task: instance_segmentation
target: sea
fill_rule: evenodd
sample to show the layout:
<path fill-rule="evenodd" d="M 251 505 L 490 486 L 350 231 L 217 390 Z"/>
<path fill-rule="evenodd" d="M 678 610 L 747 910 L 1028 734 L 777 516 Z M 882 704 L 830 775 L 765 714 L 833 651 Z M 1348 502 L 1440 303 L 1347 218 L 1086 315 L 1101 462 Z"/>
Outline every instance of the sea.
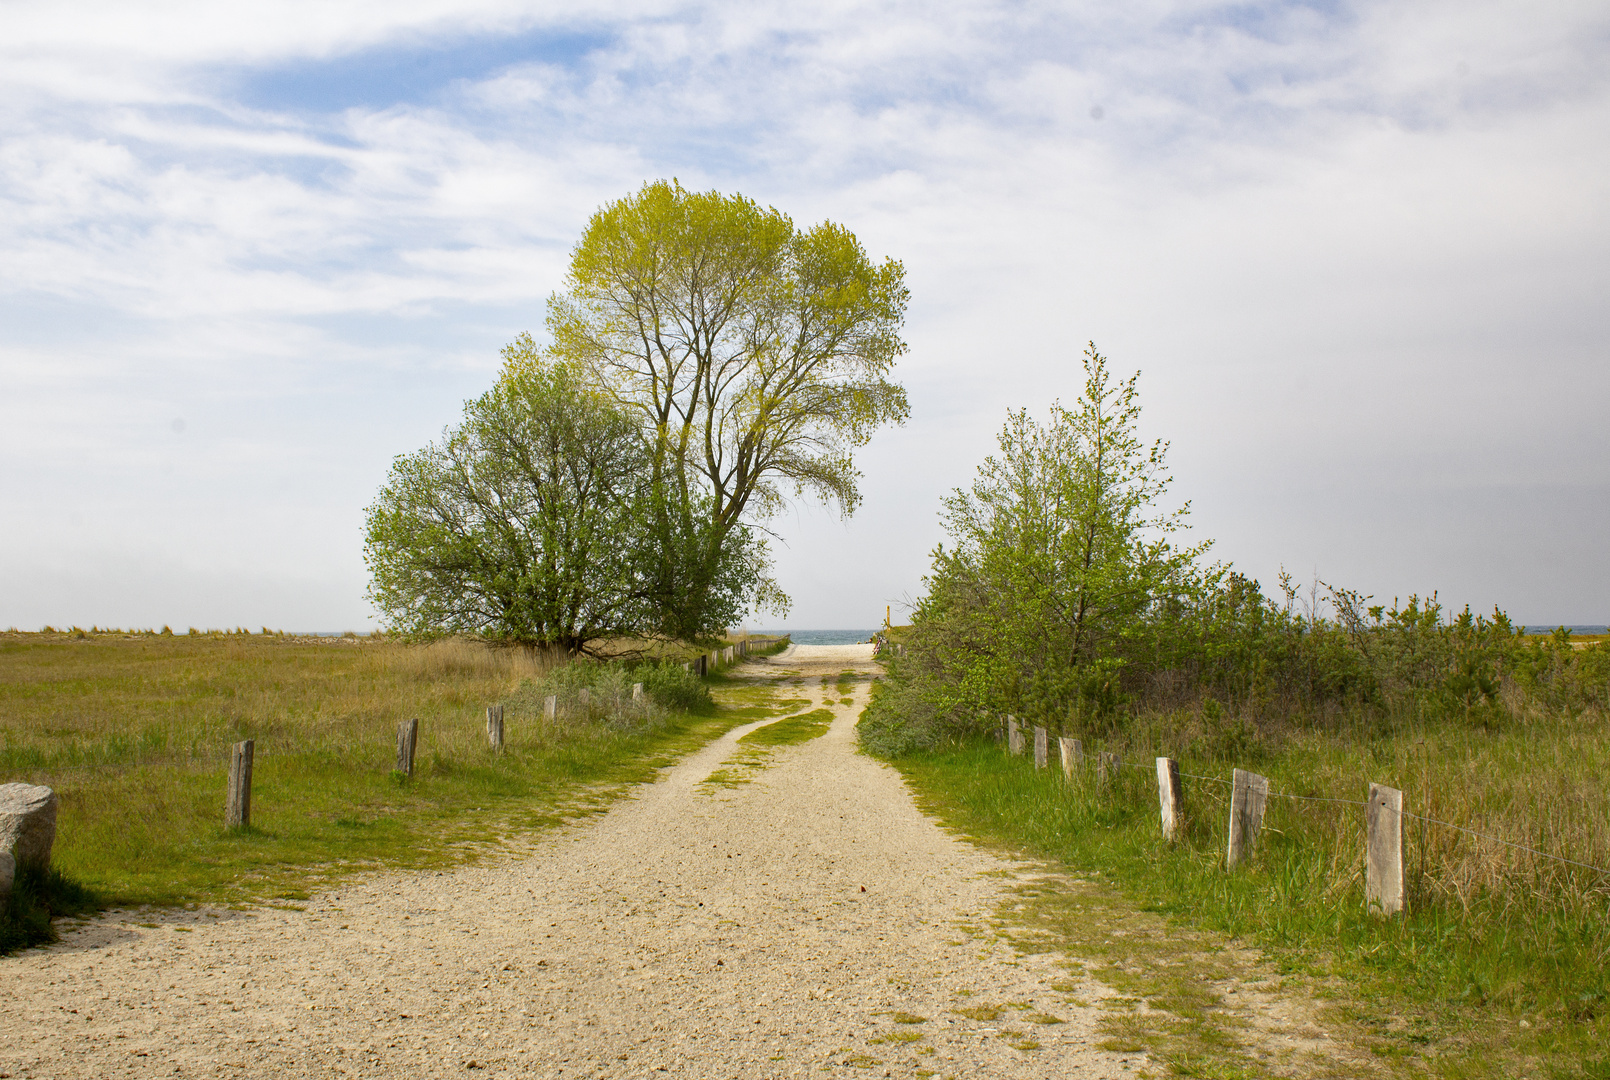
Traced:
<path fill-rule="evenodd" d="M 840 645 L 866 643 L 877 631 L 873 629 L 820 630 L 788 630 L 755 630 L 750 632 L 757 635 L 777 635 L 788 634 L 793 643 L 805 645 Z"/>
<path fill-rule="evenodd" d="M 1610 631 L 1610 627 L 1602 625 L 1573 625 L 1567 624 L 1563 627 L 1575 634 L 1604 634 Z M 1527 624 L 1523 630 L 1528 634 L 1549 634 L 1558 628 L 1560 624 Z"/>

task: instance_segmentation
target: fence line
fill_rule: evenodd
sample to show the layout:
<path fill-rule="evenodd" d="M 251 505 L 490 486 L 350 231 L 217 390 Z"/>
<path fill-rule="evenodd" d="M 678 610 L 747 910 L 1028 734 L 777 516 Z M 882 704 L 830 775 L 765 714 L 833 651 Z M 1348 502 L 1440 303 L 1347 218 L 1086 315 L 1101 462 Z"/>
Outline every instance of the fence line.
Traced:
<path fill-rule="evenodd" d="M 1610 869 L 1571 859 L 1447 821 L 1413 813 L 1401 807 L 1402 792 L 1372 783 L 1370 801 L 1269 791 L 1266 778 L 1237 769 L 1234 780 L 1182 771 L 1174 759 L 1156 754 L 1154 767 L 1120 759 L 1114 752 L 1097 752 L 1098 787 L 1103 787 L 1113 766 L 1154 773 L 1159 787 L 1161 828 L 1165 840 L 1173 841 L 1178 831 L 1181 796 L 1178 780 L 1183 777 L 1229 786 L 1232 796 L 1228 866 L 1240 862 L 1262 825 L 1262 800 L 1270 796 L 1293 801 L 1366 807 L 1367 906 L 1384 914 L 1397 913 L 1404 908 L 1401 819 L 1405 817 L 1443 827 L 1527 853 L 1610 877 Z M 1015 716 L 1002 715 L 1008 753 L 1015 756 L 1024 754 L 1023 727 Z M 1048 734 L 1045 727 L 1035 725 L 1036 769 L 1045 767 L 1044 751 Z M 1073 764 L 1085 764 L 1082 741 L 1074 740 L 1080 749 L 1076 757 L 1064 759 L 1064 772 L 1071 780 Z M 1376 807 L 1394 815 L 1389 831 L 1377 823 Z M 1246 809 L 1242 778 L 1254 789 L 1255 808 Z M 1251 818 L 1238 823 L 1238 813 Z"/>

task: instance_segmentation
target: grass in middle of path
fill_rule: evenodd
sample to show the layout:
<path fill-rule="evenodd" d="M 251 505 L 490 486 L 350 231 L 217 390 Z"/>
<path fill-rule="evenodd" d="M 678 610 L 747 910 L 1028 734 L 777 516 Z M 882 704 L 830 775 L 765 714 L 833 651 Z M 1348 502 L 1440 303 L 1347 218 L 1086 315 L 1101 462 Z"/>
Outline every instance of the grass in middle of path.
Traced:
<path fill-rule="evenodd" d="M 701 782 L 700 787 L 707 791 L 719 788 L 735 788 L 750 781 L 771 762 L 771 753 L 776 747 L 803 743 L 826 733 L 834 717 L 830 709 L 820 708 L 782 719 L 755 729 L 740 738 L 738 751 Z"/>
<path fill-rule="evenodd" d="M 741 737 L 738 741 L 744 744 L 768 746 L 792 745 L 805 742 L 825 734 L 831 724 L 833 717 L 832 711 L 823 707 L 815 710 L 782 719 L 754 730 Z"/>

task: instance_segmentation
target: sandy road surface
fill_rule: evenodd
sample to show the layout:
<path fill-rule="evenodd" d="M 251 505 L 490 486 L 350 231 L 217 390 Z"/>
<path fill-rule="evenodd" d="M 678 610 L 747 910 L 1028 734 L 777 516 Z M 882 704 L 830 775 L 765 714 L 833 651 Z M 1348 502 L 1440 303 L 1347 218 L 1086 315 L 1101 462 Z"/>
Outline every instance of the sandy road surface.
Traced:
<path fill-rule="evenodd" d="M 846 668 L 870 672 L 869 647 L 799 647 L 769 663 L 746 665 L 757 677 L 808 678 L 799 695 L 831 705 L 837 717 L 825 737 L 776 751 L 771 765 L 737 788 L 700 787 L 751 724 L 692 755 L 597 818 L 550 835 L 530 857 L 444 873 L 379 874 L 314 899 L 304 910 L 114 913 L 71 932 L 56 946 L 0 960 L 0 1073 L 14 1077 L 279 1076 L 787 1077 L 823 1074 L 891 1076 L 1125 1077 L 1144 1062 L 1098 1050 L 1090 1010 L 1070 1006 L 1050 985 L 1068 977 L 1049 956 L 1020 957 L 988 935 L 974 936 L 998 903 L 1005 862 L 947 835 L 917 811 L 895 772 L 855 752 L 853 725 L 868 691 L 862 680 L 847 707 L 820 679 Z M 967 1019 L 955 1008 L 1011 1003 L 997 1021 Z"/>

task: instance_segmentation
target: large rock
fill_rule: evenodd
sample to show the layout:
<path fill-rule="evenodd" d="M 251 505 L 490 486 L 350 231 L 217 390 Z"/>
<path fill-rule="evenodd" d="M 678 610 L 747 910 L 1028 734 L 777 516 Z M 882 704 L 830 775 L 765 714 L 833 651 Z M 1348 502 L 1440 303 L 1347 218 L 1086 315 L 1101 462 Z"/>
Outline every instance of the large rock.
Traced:
<path fill-rule="evenodd" d="M 18 783 L 0 784 L 0 852 L 8 852 L 17 863 L 34 863 L 48 866 L 55 836 L 58 805 L 58 798 L 50 787 Z"/>
<path fill-rule="evenodd" d="M 15 867 L 15 859 L 8 853 L 0 852 L 0 901 L 4 901 L 11 891 L 14 883 Z"/>

